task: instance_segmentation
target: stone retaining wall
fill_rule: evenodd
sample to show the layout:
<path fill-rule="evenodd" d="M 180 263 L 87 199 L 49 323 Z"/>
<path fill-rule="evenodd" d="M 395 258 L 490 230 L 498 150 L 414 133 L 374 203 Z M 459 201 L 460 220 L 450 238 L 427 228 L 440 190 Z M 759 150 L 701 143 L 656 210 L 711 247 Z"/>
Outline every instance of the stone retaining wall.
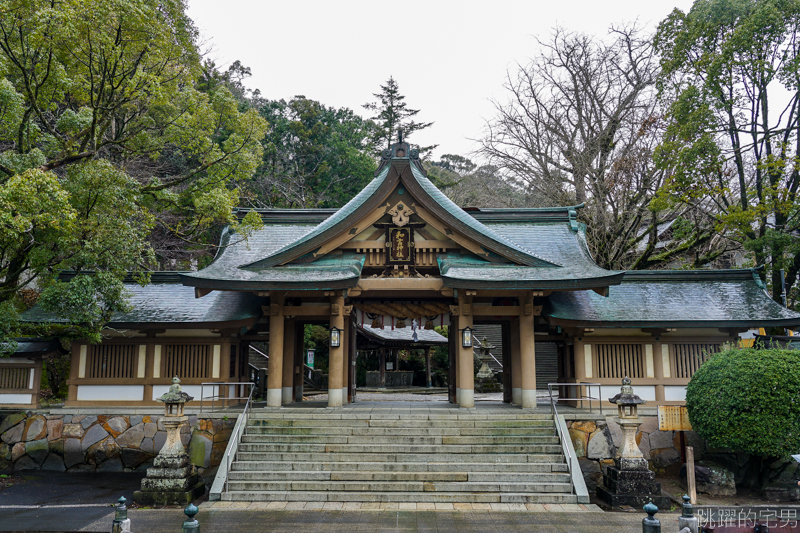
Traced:
<path fill-rule="evenodd" d="M 91 415 L 61 414 L 29 411 L 23 412 L 0 413 L 0 471 L 17 471 L 38 469 L 75 472 L 102 471 L 114 472 L 144 470 L 152 465 L 152 461 L 165 442 L 166 436 L 161 415 L 129 415 L 125 414 Z M 188 449 L 191 460 L 201 471 L 219 464 L 236 420 L 223 417 L 201 418 L 189 415 L 189 424 L 182 427 L 181 438 Z"/>
<path fill-rule="evenodd" d="M 581 420 L 567 421 L 567 427 L 589 491 L 593 493 L 596 485 L 601 479 L 602 465 L 612 464 L 618 449 L 622 447 L 623 439 L 622 430 L 613 417 L 609 416 L 602 420 Z M 649 462 L 650 469 L 658 475 L 677 476 L 681 466 L 680 441 L 679 431 L 658 431 L 658 418 L 654 416 L 640 417 L 643 421 L 636 435 L 636 440 L 643 455 Z M 694 450 L 695 460 L 701 460 L 707 449 L 706 443 L 695 431 L 685 432 L 686 446 L 692 446 Z"/>

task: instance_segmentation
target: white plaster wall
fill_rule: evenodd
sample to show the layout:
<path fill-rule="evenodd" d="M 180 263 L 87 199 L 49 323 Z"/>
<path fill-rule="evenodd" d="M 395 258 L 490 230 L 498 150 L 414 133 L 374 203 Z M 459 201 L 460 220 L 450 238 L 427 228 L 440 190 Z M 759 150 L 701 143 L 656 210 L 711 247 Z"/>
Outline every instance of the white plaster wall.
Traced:
<path fill-rule="evenodd" d="M 655 401 L 655 385 L 633 385 L 634 394 L 635 394 L 645 400 L 651 401 Z M 615 395 L 620 393 L 620 386 L 615 386 L 603 385 L 600 387 L 601 391 L 601 400 L 605 406 L 607 404 L 607 400 Z M 592 392 L 597 391 L 596 387 L 592 387 Z"/>
<path fill-rule="evenodd" d="M 192 402 L 200 402 L 201 398 L 201 385 L 181 385 L 181 390 L 194 398 Z M 164 394 L 169 391 L 170 385 L 153 385 L 153 395 L 152 399 L 155 400 Z M 219 394 L 219 386 L 203 386 L 203 392 L 206 397 Z M 211 400 L 210 397 L 204 401 L 210 404 Z"/>
<path fill-rule="evenodd" d="M 77 400 L 82 401 L 142 401 L 144 398 L 144 385 L 78 385 Z"/>
<path fill-rule="evenodd" d="M 32 394 L 0 394 L 0 404 L 16 405 L 17 404 L 32 404 Z"/>
<path fill-rule="evenodd" d="M 682 386 L 664 386 L 665 396 L 665 401 L 685 401 L 686 395 L 686 386 Z"/>

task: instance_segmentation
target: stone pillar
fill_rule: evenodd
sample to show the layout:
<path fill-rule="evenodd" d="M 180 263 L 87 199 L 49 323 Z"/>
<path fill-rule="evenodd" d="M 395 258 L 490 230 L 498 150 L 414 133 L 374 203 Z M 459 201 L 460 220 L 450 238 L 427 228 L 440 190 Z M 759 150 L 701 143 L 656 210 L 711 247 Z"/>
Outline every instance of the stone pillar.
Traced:
<path fill-rule="evenodd" d="M 511 367 L 512 405 L 521 405 L 522 401 L 521 359 L 520 340 L 520 320 L 516 318 L 510 322 L 510 349 Z"/>
<path fill-rule="evenodd" d="M 282 405 L 293 403 L 293 379 L 295 363 L 295 337 L 295 319 L 289 319 L 284 321 L 284 328 L 282 386 Z"/>
<path fill-rule="evenodd" d="M 521 402 L 522 408 L 536 408 L 536 379 L 535 356 L 535 345 L 534 326 L 535 318 L 533 308 L 533 296 L 529 293 L 524 296 L 519 328 L 520 340 Z"/>
<path fill-rule="evenodd" d="M 474 362 L 473 347 L 464 347 L 461 339 L 462 331 L 458 331 L 459 338 L 457 342 L 459 357 L 458 369 L 459 381 L 459 406 L 463 408 L 474 408 Z M 471 329 L 473 325 L 473 319 L 471 311 L 472 301 L 472 297 L 459 297 L 459 330 L 469 327 Z"/>
<path fill-rule="evenodd" d="M 267 407 L 280 407 L 282 399 L 283 367 L 284 349 L 283 351 L 284 334 L 283 297 L 275 296 L 271 296 L 270 311 L 269 355 L 267 393 Z"/>
<path fill-rule="evenodd" d="M 329 351 L 328 401 L 328 407 L 342 407 L 343 403 L 342 393 L 343 361 L 343 355 L 345 347 L 344 339 L 344 335 L 340 335 L 340 344 L 338 348 L 331 347 Z M 341 296 L 335 296 L 331 298 L 331 305 L 330 328 L 335 327 L 344 331 L 344 319 L 343 314 L 344 298 Z"/>

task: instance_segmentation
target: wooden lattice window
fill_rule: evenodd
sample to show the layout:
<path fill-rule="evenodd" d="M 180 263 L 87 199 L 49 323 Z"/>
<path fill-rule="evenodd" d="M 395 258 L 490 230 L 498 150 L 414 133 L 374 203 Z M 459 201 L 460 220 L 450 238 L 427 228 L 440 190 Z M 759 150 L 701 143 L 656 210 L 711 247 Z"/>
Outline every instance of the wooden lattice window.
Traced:
<path fill-rule="evenodd" d="M 136 345 L 120 344 L 101 344 L 99 345 L 90 345 L 88 351 L 86 374 L 86 378 L 102 378 L 125 379 L 135 377 L 135 373 L 136 355 L 138 347 Z"/>
<path fill-rule="evenodd" d="M 689 379 L 697 370 L 711 355 L 720 351 L 721 344 L 700 343 L 696 344 L 673 344 L 673 348 L 675 371 L 675 377 Z"/>
<path fill-rule="evenodd" d="M 12 390 L 15 389 L 29 389 L 29 378 L 31 369 L 27 368 L 14 368 L 0 367 L 0 389 Z"/>
<path fill-rule="evenodd" d="M 642 352 L 642 345 L 638 344 L 596 344 L 595 347 L 597 355 L 598 367 L 598 377 L 601 378 L 641 378 L 645 376 Z"/>
<path fill-rule="evenodd" d="M 205 378 L 209 377 L 209 371 L 210 345 L 171 344 L 173 345 L 165 345 L 165 355 L 164 360 L 165 376 L 170 377 L 177 376 L 182 379 L 189 378 Z"/>

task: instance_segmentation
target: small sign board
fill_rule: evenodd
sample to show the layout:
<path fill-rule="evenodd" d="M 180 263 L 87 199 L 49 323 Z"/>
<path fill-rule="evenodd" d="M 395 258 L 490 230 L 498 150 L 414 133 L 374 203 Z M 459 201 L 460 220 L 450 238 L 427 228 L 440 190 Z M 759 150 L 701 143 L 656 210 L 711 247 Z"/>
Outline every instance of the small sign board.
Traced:
<path fill-rule="evenodd" d="M 663 406 L 658 406 L 658 422 L 660 431 L 692 431 L 692 427 L 689 420 L 688 411 L 685 406 Z"/>
<path fill-rule="evenodd" d="M 386 364 L 386 370 L 391 371 L 393 371 L 394 367 L 394 363 L 389 361 L 387 361 Z"/>
<path fill-rule="evenodd" d="M 310 368 L 314 369 L 314 362 L 315 350 L 307 350 L 307 364 Z"/>

